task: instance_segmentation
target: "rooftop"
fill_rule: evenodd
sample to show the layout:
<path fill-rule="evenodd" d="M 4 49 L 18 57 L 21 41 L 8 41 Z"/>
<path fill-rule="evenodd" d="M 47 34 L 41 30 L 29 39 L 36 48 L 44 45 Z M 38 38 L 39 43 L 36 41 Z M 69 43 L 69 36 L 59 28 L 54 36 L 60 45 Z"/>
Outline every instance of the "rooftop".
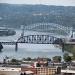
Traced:
<path fill-rule="evenodd" d="M 4 67 L 0 67 L 0 71 L 21 71 L 21 68 L 16 68 Z"/>
<path fill-rule="evenodd" d="M 75 70 L 71 70 L 67 69 L 65 70 L 61 70 L 61 73 L 74 73 L 75 75 Z"/>

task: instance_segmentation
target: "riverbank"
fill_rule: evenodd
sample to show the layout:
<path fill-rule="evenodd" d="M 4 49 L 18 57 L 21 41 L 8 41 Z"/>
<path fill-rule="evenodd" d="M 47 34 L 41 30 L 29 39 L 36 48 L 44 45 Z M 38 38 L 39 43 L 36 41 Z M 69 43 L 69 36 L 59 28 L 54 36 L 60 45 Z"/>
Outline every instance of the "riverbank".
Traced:
<path fill-rule="evenodd" d="M 0 36 L 11 36 L 16 34 L 16 31 L 12 29 L 2 28 L 0 28 Z"/>
<path fill-rule="evenodd" d="M 17 33 L 13 30 L 9 29 L 4 29 L 6 30 L 0 30 L 0 36 L 11 36 L 16 34 Z"/>
<path fill-rule="evenodd" d="M 69 52 L 73 54 L 73 59 L 75 59 L 75 45 L 64 45 L 64 49 L 63 47 L 64 50 Z"/>

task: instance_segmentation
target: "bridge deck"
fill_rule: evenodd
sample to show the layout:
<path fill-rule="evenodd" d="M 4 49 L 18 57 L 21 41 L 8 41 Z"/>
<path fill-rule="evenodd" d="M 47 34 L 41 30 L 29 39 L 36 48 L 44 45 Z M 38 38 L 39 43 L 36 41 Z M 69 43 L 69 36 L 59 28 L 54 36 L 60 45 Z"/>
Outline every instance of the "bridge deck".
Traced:
<path fill-rule="evenodd" d="M 15 42 L 0 42 L 1 43 L 4 45 L 15 45 L 17 43 Z"/>

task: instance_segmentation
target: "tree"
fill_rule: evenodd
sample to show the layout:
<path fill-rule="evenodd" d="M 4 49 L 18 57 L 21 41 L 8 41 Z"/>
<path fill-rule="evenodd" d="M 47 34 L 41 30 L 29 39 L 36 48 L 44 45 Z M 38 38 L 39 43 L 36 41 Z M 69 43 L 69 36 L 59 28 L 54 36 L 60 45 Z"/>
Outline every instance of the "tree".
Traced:
<path fill-rule="evenodd" d="M 6 64 L 6 59 L 3 59 L 3 63 Z"/>
<path fill-rule="evenodd" d="M 28 56 L 27 61 L 31 61 L 31 58 L 29 57 Z"/>
<path fill-rule="evenodd" d="M 68 53 L 65 53 L 63 56 L 64 61 L 67 62 L 71 62 L 72 59 L 71 56 L 70 57 Z"/>
<path fill-rule="evenodd" d="M 3 46 L 1 42 L 0 43 L 0 52 L 3 48 Z"/>
<path fill-rule="evenodd" d="M 58 38 L 52 43 L 57 44 L 61 44 L 59 45 L 63 44 L 63 40 L 59 38 Z"/>
<path fill-rule="evenodd" d="M 14 65 L 15 64 L 16 65 L 20 65 L 20 61 L 16 59 L 11 59 L 11 64 Z"/>
<path fill-rule="evenodd" d="M 61 56 L 54 56 L 53 59 L 53 61 L 57 62 L 61 62 Z"/>
<path fill-rule="evenodd" d="M 41 66 L 40 63 L 36 63 L 38 64 L 35 66 L 40 67 Z"/>
<path fill-rule="evenodd" d="M 47 58 L 47 61 L 50 62 L 52 60 L 49 58 Z"/>
<path fill-rule="evenodd" d="M 19 60 L 13 59 L 12 58 L 11 62 L 17 62 Z"/>

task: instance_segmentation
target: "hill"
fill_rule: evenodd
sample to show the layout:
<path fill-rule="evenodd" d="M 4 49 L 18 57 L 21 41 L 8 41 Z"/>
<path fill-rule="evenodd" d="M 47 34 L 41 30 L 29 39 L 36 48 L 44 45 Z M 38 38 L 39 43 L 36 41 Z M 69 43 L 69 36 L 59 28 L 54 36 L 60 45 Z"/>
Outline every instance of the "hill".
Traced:
<path fill-rule="evenodd" d="M 7 25 L 7 27 L 14 27 L 19 28 L 21 24 L 22 25 L 28 25 L 33 23 L 44 22 L 54 23 L 66 26 L 73 26 L 75 29 L 75 7 L 67 6 L 66 7 L 62 6 L 54 6 L 40 5 L 21 5 L 11 4 L 7 4 L 1 3 L 0 6 L 0 26 Z"/>

